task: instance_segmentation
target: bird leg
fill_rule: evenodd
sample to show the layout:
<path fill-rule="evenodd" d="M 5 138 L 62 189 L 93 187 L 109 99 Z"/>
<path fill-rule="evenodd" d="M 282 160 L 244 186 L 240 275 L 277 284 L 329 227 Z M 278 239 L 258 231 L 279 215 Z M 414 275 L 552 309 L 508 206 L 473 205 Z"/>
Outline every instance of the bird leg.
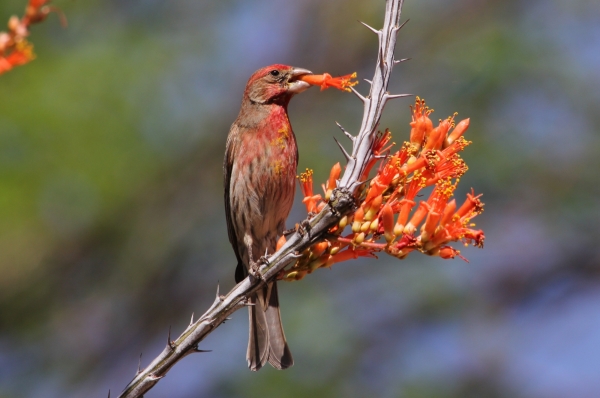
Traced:
<path fill-rule="evenodd" d="M 258 259 L 257 263 L 258 265 L 262 264 L 269 265 L 270 263 L 267 257 L 268 255 L 268 249 L 269 248 L 265 249 L 265 254 Z"/>
<path fill-rule="evenodd" d="M 294 227 L 283 231 L 282 234 L 287 237 L 288 236 L 292 234 L 297 231 L 297 227 Z"/>
<path fill-rule="evenodd" d="M 251 240 L 245 240 L 246 247 L 247 249 L 249 262 L 248 267 L 248 274 L 252 276 L 254 278 L 261 279 L 261 276 L 259 272 L 261 258 L 256 263 L 253 259 L 252 248 L 252 244 Z"/>
<path fill-rule="evenodd" d="M 296 231 L 302 236 L 306 235 L 307 233 L 310 239 L 310 230 L 311 228 L 310 223 L 307 218 L 306 220 L 303 220 L 300 224 L 296 224 Z"/>

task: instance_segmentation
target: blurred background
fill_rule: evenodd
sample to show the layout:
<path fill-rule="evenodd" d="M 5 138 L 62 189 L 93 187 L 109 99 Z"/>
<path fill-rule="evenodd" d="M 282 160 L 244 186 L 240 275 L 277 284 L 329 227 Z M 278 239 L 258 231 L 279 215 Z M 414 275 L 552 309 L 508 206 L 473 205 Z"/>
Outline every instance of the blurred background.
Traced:
<path fill-rule="evenodd" d="M 381 27 L 385 1 L 339 0 L 224 1 L 164 0 L 57 0 L 53 3 L 67 14 L 69 26 L 64 30 L 55 15 L 31 29 L 38 59 L 0 77 L 0 397 L 106 397 L 109 388 L 115 397 L 134 376 L 140 358 L 143 367 L 163 349 L 170 326 L 175 337 L 185 328 L 192 313 L 202 314 L 213 300 L 218 282 L 222 291 L 232 288 L 235 259 L 227 238 L 222 195 L 222 160 L 227 132 L 238 111 L 245 82 L 255 69 L 275 62 L 338 75 L 357 71 L 361 78 L 371 78 L 377 52 L 377 37 L 355 21 L 360 20 Z M 344 263 L 311 275 L 301 282 L 280 284 L 284 328 L 297 364 L 283 373 L 268 367 L 255 374 L 246 368 L 247 314 L 241 310 L 199 346 L 213 352 L 184 358 L 147 396 L 152 397 L 463 397 L 600 397 L 600 134 L 600 2 L 544 0 L 406 0 L 402 20 L 411 19 L 398 38 L 397 56 L 413 59 L 394 68 L 390 91 L 420 95 L 435 109 L 434 120 L 459 112 L 458 119 L 472 118 L 466 137 L 474 142 L 462 155 L 470 167 L 456 196 L 461 200 L 471 187 L 483 194 L 486 211 L 475 221 L 487 233 L 486 248 L 461 251 L 471 261 L 431 259 L 413 252 L 404 262 L 389 257 Z M 291 101 L 290 116 L 300 146 L 300 169 L 314 168 L 317 183 L 325 180 L 333 163 L 343 160 L 332 137 L 342 138 L 334 120 L 356 133 L 363 106 L 350 94 L 312 89 Z M 411 98 L 389 103 L 380 127 L 390 127 L 397 143 L 408 138 Z M 24 11 L 26 0 L 3 0 L 0 4 L 0 22 Z M 301 220 L 305 213 L 298 197 L 287 226 Z M 364 93 L 369 89 L 365 82 L 356 87 Z"/>

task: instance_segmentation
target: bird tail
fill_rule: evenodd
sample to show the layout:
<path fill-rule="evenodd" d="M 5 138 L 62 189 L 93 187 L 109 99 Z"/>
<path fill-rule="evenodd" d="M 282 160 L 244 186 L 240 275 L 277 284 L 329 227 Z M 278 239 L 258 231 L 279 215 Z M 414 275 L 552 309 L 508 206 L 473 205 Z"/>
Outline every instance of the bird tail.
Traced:
<path fill-rule="evenodd" d="M 258 371 L 267 361 L 275 368 L 280 370 L 285 369 L 293 365 L 293 359 L 286 341 L 281 321 L 276 281 L 267 286 L 257 294 L 250 298 L 250 303 L 255 305 L 249 305 L 249 340 L 247 352 L 247 359 L 249 368 L 253 371 Z"/>

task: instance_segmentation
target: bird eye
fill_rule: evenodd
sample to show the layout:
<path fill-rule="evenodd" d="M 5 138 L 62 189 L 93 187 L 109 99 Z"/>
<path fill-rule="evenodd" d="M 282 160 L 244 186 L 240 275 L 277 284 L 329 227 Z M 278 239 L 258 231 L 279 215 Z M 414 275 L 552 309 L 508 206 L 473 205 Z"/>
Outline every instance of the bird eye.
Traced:
<path fill-rule="evenodd" d="M 271 73 L 270 74 L 273 76 L 277 76 L 281 73 L 277 70 L 273 70 L 269 72 Z"/>

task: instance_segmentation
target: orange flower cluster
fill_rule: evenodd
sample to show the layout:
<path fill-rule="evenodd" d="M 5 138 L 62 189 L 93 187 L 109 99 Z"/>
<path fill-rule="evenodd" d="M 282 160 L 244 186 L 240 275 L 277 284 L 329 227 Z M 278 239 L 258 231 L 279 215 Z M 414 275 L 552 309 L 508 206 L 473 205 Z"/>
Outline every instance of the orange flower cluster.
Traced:
<path fill-rule="evenodd" d="M 447 259 L 458 257 L 463 258 L 458 250 L 447 244 L 451 242 L 461 241 L 467 246 L 483 247 L 485 237 L 483 231 L 473 229 L 472 219 L 484 210 L 479 194 L 469 193 L 460 208 L 452 197 L 461 177 L 468 169 L 458 153 L 471 143 L 462 137 L 469 125 L 469 118 L 455 125 L 453 116 L 443 120 L 435 127 L 429 116 L 433 111 L 418 96 L 412 111 L 410 139 L 395 153 L 389 154 L 394 144 L 388 145 L 391 139 L 389 130 L 379 134 L 373 145 L 374 155 L 388 154 L 381 163 L 375 175 L 360 196 L 361 202 L 354 214 L 345 216 L 329 232 L 327 239 L 308 248 L 291 268 L 282 273 L 282 279 L 297 280 L 318 268 L 327 267 L 339 262 L 363 256 L 374 257 L 377 252 L 384 252 L 401 260 L 414 251 Z M 326 197 L 313 193 L 312 182 L 312 171 L 308 170 L 299 177 L 305 198 L 304 202 L 310 215 L 320 211 L 325 205 L 341 173 L 339 162 L 333 167 L 327 184 L 322 186 Z M 362 179 L 367 180 L 372 168 L 379 160 L 375 157 L 368 166 Z M 431 192 L 426 199 L 417 201 L 422 191 L 431 186 Z M 345 228 L 350 227 L 352 231 L 344 236 Z M 284 244 L 285 238 L 281 237 L 278 247 Z"/>
<path fill-rule="evenodd" d="M 25 64 L 36 58 L 33 50 L 33 45 L 25 39 L 29 34 L 29 26 L 33 23 L 41 22 L 53 11 L 59 11 L 56 8 L 48 5 L 49 0 L 29 0 L 24 16 L 20 19 L 16 16 L 12 16 L 9 20 L 8 25 L 8 32 L 0 32 L 0 74 L 10 71 L 13 67 Z M 67 24 L 64 16 L 60 14 L 63 25 Z"/>
<path fill-rule="evenodd" d="M 350 87 L 352 87 L 358 84 L 358 81 L 353 81 L 357 76 L 356 71 L 354 73 L 338 77 L 333 77 L 329 74 L 325 73 L 321 75 L 305 75 L 300 77 L 299 80 L 301 80 L 312 85 L 319 86 L 321 87 L 321 91 L 326 89 L 330 87 L 333 87 L 343 91 L 351 91 Z"/>

